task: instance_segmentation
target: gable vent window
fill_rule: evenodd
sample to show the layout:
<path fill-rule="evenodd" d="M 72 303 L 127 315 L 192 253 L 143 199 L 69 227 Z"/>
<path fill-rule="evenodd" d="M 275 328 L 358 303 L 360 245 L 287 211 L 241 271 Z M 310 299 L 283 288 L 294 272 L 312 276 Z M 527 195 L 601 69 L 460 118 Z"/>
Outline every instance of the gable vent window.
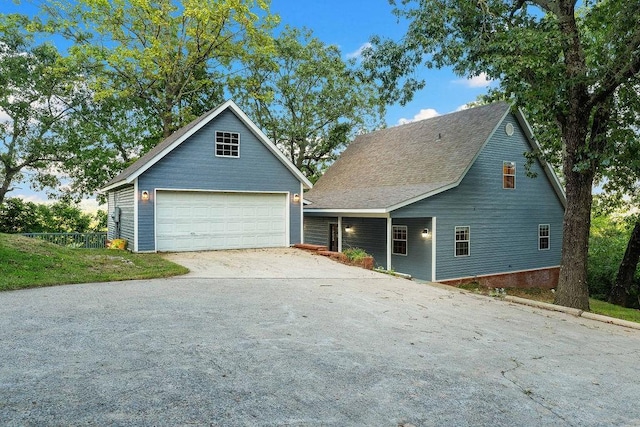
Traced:
<path fill-rule="evenodd" d="M 232 157 L 236 158 L 239 157 L 239 133 L 231 132 L 226 132 L 216 131 L 216 156 L 223 157 Z"/>
<path fill-rule="evenodd" d="M 503 161 L 503 189 L 515 189 L 516 179 L 516 166 L 515 162 L 509 161 Z"/>
<path fill-rule="evenodd" d="M 540 225 L 539 226 L 539 250 L 548 250 L 550 247 L 550 225 L 548 224 L 542 224 Z"/>
<path fill-rule="evenodd" d="M 470 226 L 455 226 L 455 257 L 468 256 L 470 255 Z"/>
<path fill-rule="evenodd" d="M 393 238 L 392 245 L 392 254 L 397 255 L 407 255 L 407 226 L 393 226 L 392 229 Z"/>

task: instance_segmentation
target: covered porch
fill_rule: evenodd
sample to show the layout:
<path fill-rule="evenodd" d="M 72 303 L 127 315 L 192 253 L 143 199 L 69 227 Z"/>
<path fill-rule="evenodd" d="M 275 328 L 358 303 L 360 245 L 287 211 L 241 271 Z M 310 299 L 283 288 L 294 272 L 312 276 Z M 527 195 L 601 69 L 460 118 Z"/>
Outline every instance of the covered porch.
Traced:
<path fill-rule="evenodd" d="M 304 242 L 327 246 L 331 251 L 342 252 L 345 248 L 356 247 L 363 249 L 374 257 L 376 266 L 391 271 L 407 274 L 419 279 L 432 281 L 436 280 L 436 217 L 406 218 L 395 218 L 389 213 L 374 214 L 356 213 L 336 213 L 332 215 L 305 212 L 304 231 Z"/>

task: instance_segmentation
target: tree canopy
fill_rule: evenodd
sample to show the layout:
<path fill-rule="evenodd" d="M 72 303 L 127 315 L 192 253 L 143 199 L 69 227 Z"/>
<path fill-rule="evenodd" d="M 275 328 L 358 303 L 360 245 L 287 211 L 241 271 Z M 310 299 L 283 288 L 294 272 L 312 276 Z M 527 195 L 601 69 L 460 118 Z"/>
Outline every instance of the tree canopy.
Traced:
<path fill-rule="evenodd" d="M 31 24 L 28 18 L 20 15 L 0 15 L 0 115 L 0 204 L 17 183 L 28 179 L 34 188 L 54 187 L 60 184 L 60 171 L 66 161 L 77 153 L 76 141 L 65 137 L 64 132 L 73 116 L 88 97 L 79 70 L 69 61 L 60 55 L 55 47 L 48 43 L 37 44 L 28 28 Z"/>
<path fill-rule="evenodd" d="M 461 2 L 454 0 L 395 1 L 397 16 L 410 22 L 405 38 L 397 42 L 374 37 L 371 49 L 365 53 L 370 77 L 378 82 L 388 101 L 407 101 L 424 83 L 412 76 L 416 68 L 450 66 L 461 76 L 477 76 L 481 74 L 498 81 L 498 87 L 489 96 L 510 99 L 532 118 L 537 136 L 548 152 L 561 152 L 567 200 L 563 231 L 563 247 L 560 276 L 556 297 L 556 303 L 583 309 L 588 309 L 587 258 L 592 186 L 597 172 L 616 155 L 614 140 L 617 118 L 627 109 L 638 110 L 638 72 L 640 68 L 640 27 L 637 20 L 638 1 L 587 1 L 576 11 L 576 0 L 484 0 L 476 2 Z"/>
<path fill-rule="evenodd" d="M 118 0 L 111 1 L 89 0 L 61 1 L 44 6 L 50 17 L 48 28 L 63 34 L 74 43 L 70 51 L 71 55 L 89 69 L 94 78 L 91 83 L 97 99 L 113 96 L 132 99 L 145 107 L 144 111 L 154 115 L 158 127 L 150 132 L 164 138 L 180 127 L 221 102 L 229 79 L 243 62 L 255 55 L 264 55 L 272 50 L 271 32 L 278 19 L 268 13 L 268 1 L 244 0 Z"/>
<path fill-rule="evenodd" d="M 335 46 L 325 44 L 313 36 L 311 31 L 304 29 L 287 28 L 274 40 L 275 52 L 271 57 L 256 58 L 249 63 L 233 89 L 234 96 L 253 119 L 301 171 L 314 181 L 320 176 L 328 164 L 332 162 L 356 133 L 371 130 L 383 124 L 384 105 L 373 86 L 359 78 L 355 61 L 345 62 L 339 49 Z"/>

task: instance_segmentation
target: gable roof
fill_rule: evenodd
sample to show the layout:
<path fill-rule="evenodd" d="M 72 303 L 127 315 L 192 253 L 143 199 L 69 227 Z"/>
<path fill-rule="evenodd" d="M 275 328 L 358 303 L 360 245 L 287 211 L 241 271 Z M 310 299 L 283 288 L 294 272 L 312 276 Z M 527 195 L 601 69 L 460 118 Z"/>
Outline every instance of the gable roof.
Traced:
<path fill-rule="evenodd" d="M 314 211 L 386 213 L 455 187 L 460 183 L 494 132 L 510 111 L 510 104 L 503 102 L 495 103 L 389 128 L 358 136 L 304 197 L 311 202 L 304 210 Z M 547 164 L 545 172 L 552 180 L 561 200 L 565 200 L 563 190 Z M 527 126 L 528 137 L 534 150 L 539 149 L 523 116 L 517 118 Z"/>
<path fill-rule="evenodd" d="M 311 188 L 312 184 L 295 166 L 246 115 L 232 100 L 228 100 L 216 108 L 204 114 L 190 123 L 179 129 L 161 142 L 135 162 L 107 183 L 101 190 L 102 192 L 117 188 L 131 183 L 139 176 L 212 120 L 228 109 L 232 111 L 268 150 L 285 165 L 294 176 L 307 188 Z"/>

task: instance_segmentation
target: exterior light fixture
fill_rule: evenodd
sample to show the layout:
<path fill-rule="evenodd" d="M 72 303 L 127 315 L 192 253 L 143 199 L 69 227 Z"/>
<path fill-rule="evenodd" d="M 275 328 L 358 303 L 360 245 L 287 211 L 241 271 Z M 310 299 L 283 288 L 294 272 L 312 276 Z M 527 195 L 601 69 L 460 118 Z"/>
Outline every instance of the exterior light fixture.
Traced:
<path fill-rule="evenodd" d="M 299 203 L 300 201 L 300 195 L 297 193 L 296 192 L 293 196 L 293 202 L 295 203 Z"/>
<path fill-rule="evenodd" d="M 150 197 L 149 192 L 149 191 L 144 190 L 146 191 L 142 191 L 141 196 L 141 200 L 144 201 L 148 201 Z"/>
<path fill-rule="evenodd" d="M 349 233 L 353 231 L 353 227 L 351 225 L 347 225 L 346 227 L 345 225 L 345 231 Z"/>
<path fill-rule="evenodd" d="M 423 238 L 427 238 L 429 235 L 429 229 L 427 228 L 425 228 L 423 229 L 421 234 Z"/>

